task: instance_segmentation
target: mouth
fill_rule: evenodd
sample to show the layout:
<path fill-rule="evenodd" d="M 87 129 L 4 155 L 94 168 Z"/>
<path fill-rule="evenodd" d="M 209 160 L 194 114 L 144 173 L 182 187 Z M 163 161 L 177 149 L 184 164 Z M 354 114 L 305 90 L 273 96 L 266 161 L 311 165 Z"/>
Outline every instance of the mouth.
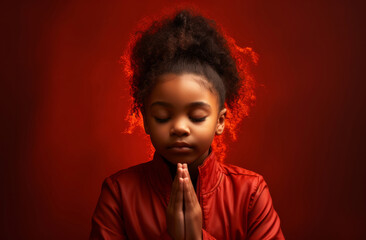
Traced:
<path fill-rule="evenodd" d="M 192 151 L 193 149 L 193 147 L 187 143 L 183 142 L 177 142 L 173 144 L 168 147 L 168 149 L 176 153 L 188 153 Z"/>

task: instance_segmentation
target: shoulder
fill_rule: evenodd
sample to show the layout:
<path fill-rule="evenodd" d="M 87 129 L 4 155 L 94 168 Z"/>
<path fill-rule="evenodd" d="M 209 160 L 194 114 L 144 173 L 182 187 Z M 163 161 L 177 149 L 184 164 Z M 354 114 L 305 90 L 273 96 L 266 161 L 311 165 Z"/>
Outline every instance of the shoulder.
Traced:
<path fill-rule="evenodd" d="M 235 177 L 245 177 L 249 179 L 263 179 L 263 176 L 260 174 L 255 172 L 241 167 L 226 163 L 220 163 L 223 172 L 226 176 Z"/>
<path fill-rule="evenodd" d="M 221 167 L 222 170 L 225 177 L 234 183 L 250 188 L 252 192 L 256 192 L 259 188 L 263 188 L 266 184 L 266 183 L 263 176 L 262 175 L 258 173 L 241 167 L 226 163 L 220 163 Z"/>
<path fill-rule="evenodd" d="M 231 182 L 234 187 L 238 190 L 244 191 L 248 193 L 250 200 L 248 208 L 251 209 L 256 202 L 260 199 L 268 203 L 271 203 L 271 199 L 268 186 L 263 176 L 260 174 L 250 170 L 233 165 L 225 163 L 220 163 L 222 167 L 225 176 L 227 180 Z M 264 206 L 266 204 L 257 204 Z"/>
<path fill-rule="evenodd" d="M 146 175 L 147 171 L 151 165 L 152 161 L 148 161 L 150 162 L 147 162 L 128 167 L 129 168 L 122 169 L 112 174 L 105 179 L 105 181 L 111 181 L 115 183 L 116 184 L 120 184 L 130 182 L 142 181 Z"/>
<path fill-rule="evenodd" d="M 221 163 L 220 161 L 220 164 L 224 172 L 224 174 L 231 175 L 240 175 L 253 176 L 257 176 L 255 177 L 261 176 L 261 175 L 255 172 L 241 167 L 226 163 Z"/>

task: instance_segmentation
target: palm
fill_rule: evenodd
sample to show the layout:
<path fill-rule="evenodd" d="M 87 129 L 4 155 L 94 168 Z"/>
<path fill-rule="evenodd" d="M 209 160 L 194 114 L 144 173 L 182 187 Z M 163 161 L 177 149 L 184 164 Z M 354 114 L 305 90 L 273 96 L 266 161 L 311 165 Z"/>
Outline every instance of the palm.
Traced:
<path fill-rule="evenodd" d="M 184 214 L 183 210 L 181 211 L 177 214 L 176 224 L 177 230 L 179 236 L 185 236 L 185 231 L 184 218 Z"/>
<path fill-rule="evenodd" d="M 186 165 L 184 165 L 184 170 L 182 169 L 182 165 L 178 163 L 177 170 L 177 174 L 174 180 L 171 194 L 169 203 L 167 209 L 167 226 L 168 232 L 171 237 L 176 240 L 187 239 L 200 239 L 202 236 L 202 214 L 200 206 L 192 184 L 189 175 L 188 170 Z"/>
<path fill-rule="evenodd" d="M 194 189 L 191 181 L 189 175 L 188 171 L 186 168 L 186 173 L 184 185 L 184 200 L 185 212 L 184 210 L 185 218 L 185 230 L 186 232 L 185 237 L 187 240 L 194 239 L 200 239 L 202 236 L 202 211 L 199 203 Z"/>
<path fill-rule="evenodd" d="M 185 227 L 184 222 L 183 199 L 183 181 L 181 181 L 182 173 L 181 164 L 178 164 L 177 174 L 175 178 L 173 183 L 172 190 L 169 203 L 167 209 L 167 227 L 169 235 L 174 239 L 180 240 L 181 239 L 185 239 Z"/>

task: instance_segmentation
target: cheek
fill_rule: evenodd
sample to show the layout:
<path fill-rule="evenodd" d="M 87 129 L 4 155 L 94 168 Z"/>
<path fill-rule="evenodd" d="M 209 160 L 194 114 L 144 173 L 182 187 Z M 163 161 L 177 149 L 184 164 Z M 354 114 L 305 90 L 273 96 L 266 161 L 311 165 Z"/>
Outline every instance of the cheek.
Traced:
<path fill-rule="evenodd" d="M 195 136 L 198 141 L 206 144 L 210 144 L 213 139 L 213 138 L 215 135 L 215 129 L 216 125 L 214 123 L 210 123 L 206 125 L 201 127 L 197 127 L 195 130 Z"/>
<path fill-rule="evenodd" d="M 151 128 L 150 137 L 152 141 L 158 144 L 161 144 L 167 141 L 169 136 L 169 126 L 166 124 L 162 124 L 164 125 L 153 123 L 155 124 L 151 124 Z"/>

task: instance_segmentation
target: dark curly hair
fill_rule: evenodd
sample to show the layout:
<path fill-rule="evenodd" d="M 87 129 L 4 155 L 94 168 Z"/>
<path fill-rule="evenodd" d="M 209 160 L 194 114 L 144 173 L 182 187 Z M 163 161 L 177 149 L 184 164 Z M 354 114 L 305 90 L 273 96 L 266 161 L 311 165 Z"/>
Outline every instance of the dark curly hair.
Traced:
<path fill-rule="evenodd" d="M 136 126 L 144 111 L 144 101 L 154 87 L 159 76 L 165 73 L 194 73 L 204 77 L 208 82 L 207 86 L 213 92 L 217 93 L 220 104 L 220 109 L 224 107 L 228 108 L 227 119 L 230 123 L 225 125 L 230 128 L 234 140 L 236 138 L 233 129 L 242 118 L 247 115 L 250 103 L 255 99 L 253 93 L 254 81 L 248 70 L 249 62 L 257 62 L 257 55 L 249 48 L 241 48 L 236 45 L 234 40 L 224 33 L 223 29 L 213 20 L 204 17 L 191 9 L 186 8 L 177 11 L 171 16 L 153 21 L 147 29 L 138 31 L 131 37 L 128 49 L 122 57 L 125 72 L 130 82 L 130 90 L 133 101 L 129 114 L 131 124 Z"/>

